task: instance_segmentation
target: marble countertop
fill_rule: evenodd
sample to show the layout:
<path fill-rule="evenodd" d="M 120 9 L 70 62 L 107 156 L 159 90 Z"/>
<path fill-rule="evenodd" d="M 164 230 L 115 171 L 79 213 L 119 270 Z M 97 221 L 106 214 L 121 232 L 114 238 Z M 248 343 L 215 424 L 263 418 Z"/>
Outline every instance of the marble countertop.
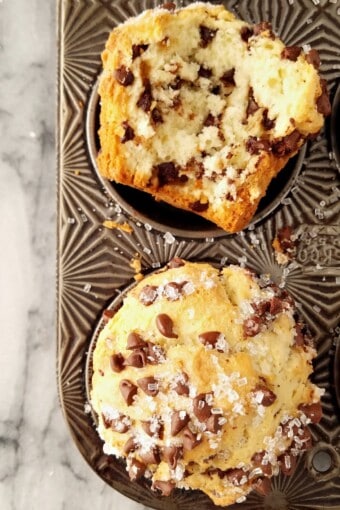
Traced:
<path fill-rule="evenodd" d="M 59 407 L 55 371 L 56 340 L 55 336 L 56 200 L 56 163 L 54 135 L 56 96 L 56 1 L 0 0 L 0 101 L 0 144 L 1 166 L 0 197 L 0 227 L 3 239 L 0 268 L 1 295 L 0 316 L 2 344 L 3 348 L 0 358 L 0 506 L 2 510 L 70 510 L 99 508 L 103 510 L 143 510 L 142 506 L 123 497 L 108 486 L 89 468 L 72 442 Z"/>

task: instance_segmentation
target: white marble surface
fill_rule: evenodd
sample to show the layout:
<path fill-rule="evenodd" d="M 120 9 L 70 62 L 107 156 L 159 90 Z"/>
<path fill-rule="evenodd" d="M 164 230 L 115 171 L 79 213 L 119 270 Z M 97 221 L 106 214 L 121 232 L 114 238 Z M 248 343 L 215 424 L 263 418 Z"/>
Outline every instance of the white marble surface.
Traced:
<path fill-rule="evenodd" d="M 54 142 L 56 55 L 56 2 L 52 0 L 0 0 L 0 230 L 2 239 L 0 253 L 0 321 L 1 341 L 0 372 L 0 510 L 94 510 L 143 510 L 142 506 L 123 497 L 102 482 L 84 461 L 70 438 L 58 404 L 55 370 L 55 281 L 56 209 L 55 191 L 56 171 Z"/>

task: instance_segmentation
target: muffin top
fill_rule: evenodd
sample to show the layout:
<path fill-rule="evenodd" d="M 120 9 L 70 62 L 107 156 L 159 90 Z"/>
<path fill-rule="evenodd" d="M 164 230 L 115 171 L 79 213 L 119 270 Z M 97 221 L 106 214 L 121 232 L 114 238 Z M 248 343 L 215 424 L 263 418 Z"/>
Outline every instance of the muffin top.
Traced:
<path fill-rule="evenodd" d="M 99 89 L 101 99 L 99 171 L 104 177 L 143 190 L 170 204 L 203 216 L 230 232 L 238 231 L 249 223 L 271 180 L 303 144 L 308 137 L 319 132 L 330 109 L 326 85 L 317 71 L 320 61 L 316 50 L 305 52 L 299 46 L 287 47 L 273 32 L 269 23 L 249 24 L 236 18 L 221 5 L 197 2 L 183 8 L 168 10 L 161 7 L 146 11 L 114 29 L 108 39 L 102 56 L 103 68 Z"/>
<path fill-rule="evenodd" d="M 253 488 L 263 492 L 269 478 L 280 470 L 289 473 L 299 452 L 311 446 L 311 436 L 307 426 L 311 422 L 317 422 L 321 418 L 320 390 L 309 381 L 315 351 L 301 324 L 295 319 L 293 302 L 286 292 L 271 285 L 263 286 L 260 279 L 246 269 L 231 265 L 219 270 L 208 264 L 187 262 L 175 258 L 167 267 L 146 277 L 128 292 L 121 307 L 109 320 L 99 335 L 94 352 L 91 403 L 98 418 L 98 432 L 104 443 L 104 453 L 124 458 L 131 481 L 144 476 L 151 480 L 151 489 L 168 496 L 174 488 L 201 489 L 218 505 L 228 505 L 236 501 L 242 501 Z"/>

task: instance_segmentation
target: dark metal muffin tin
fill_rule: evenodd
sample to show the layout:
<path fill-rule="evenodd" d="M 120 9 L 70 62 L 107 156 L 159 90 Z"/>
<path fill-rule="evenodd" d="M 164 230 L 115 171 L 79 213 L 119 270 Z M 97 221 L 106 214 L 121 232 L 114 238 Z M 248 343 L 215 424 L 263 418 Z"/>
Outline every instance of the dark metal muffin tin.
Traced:
<path fill-rule="evenodd" d="M 340 179 L 340 6 L 337 0 L 236 0 L 223 2 L 235 15 L 253 23 L 268 19 L 287 45 L 309 45 L 319 50 L 322 62 L 321 72 L 328 82 L 333 112 L 320 136 L 301 151 L 273 183 L 249 228 L 237 234 L 229 235 L 195 215 L 180 212 L 141 193 L 110 183 L 99 176 L 95 166 L 98 120 L 97 81 L 101 71 L 100 53 L 112 28 L 126 19 L 161 3 L 153 0 L 91 0 L 59 0 L 58 159 L 58 286 L 57 375 L 61 405 L 72 436 L 81 453 L 96 473 L 116 490 L 149 507 L 166 510 L 217 509 L 201 491 L 176 491 L 167 499 L 151 492 L 146 481 L 131 484 L 122 462 L 104 454 L 87 399 L 86 385 L 91 368 L 90 347 L 102 325 L 101 314 L 109 305 L 116 306 L 126 288 L 132 283 L 135 272 L 130 263 L 139 254 L 143 273 L 147 274 L 177 256 L 195 261 L 209 261 L 217 265 L 232 263 L 245 265 L 287 289 L 295 299 L 298 308 L 315 337 L 318 351 L 313 379 L 326 392 L 322 399 L 324 416 L 321 422 L 313 427 L 314 448 L 300 459 L 295 473 L 289 478 L 280 475 L 273 478 L 271 493 L 264 497 L 251 493 L 245 502 L 227 508 L 279 510 L 308 509 L 340 509 L 340 224 Z M 282 226 L 291 226 L 297 239 L 296 257 L 287 265 L 278 264 L 271 244 Z M 132 225 L 132 232 L 105 228 L 102 223 L 107 219 Z M 177 5 L 186 5 L 191 2 L 185 1 Z"/>

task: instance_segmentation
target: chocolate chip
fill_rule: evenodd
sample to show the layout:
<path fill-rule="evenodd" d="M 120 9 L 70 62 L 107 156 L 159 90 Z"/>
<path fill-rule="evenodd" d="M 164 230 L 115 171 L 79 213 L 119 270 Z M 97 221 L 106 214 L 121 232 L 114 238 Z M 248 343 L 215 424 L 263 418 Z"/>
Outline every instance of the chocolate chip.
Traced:
<path fill-rule="evenodd" d="M 299 405 L 298 409 L 310 419 L 313 424 L 319 423 L 322 418 L 322 407 L 320 402 L 316 402 L 318 403 L 307 404 L 303 404 Z"/>
<path fill-rule="evenodd" d="M 210 331 L 202 333 L 198 337 L 200 342 L 207 346 L 215 347 L 222 334 L 218 331 Z"/>
<path fill-rule="evenodd" d="M 169 496 L 174 489 L 175 487 L 175 483 L 168 481 L 155 480 L 152 485 L 153 490 L 158 490 L 161 492 L 162 496 Z"/>
<path fill-rule="evenodd" d="M 288 453 L 285 453 L 278 458 L 278 462 L 279 461 L 282 474 L 286 476 L 290 476 L 294 473 L 296 466 L 297 462 L 297 458 L 293 455 Z"/>
<path fill-rule="evenodd" d="M 186 411 L 182 410 L 183 411 L 174 411 L 171 416 L 171 435 L 174 436 L 178 434 L 187 424 L 189 422 L 190 418 Z"/>
<path fill-rule="evenodd" d="M 156 300 L 158 295 L 157 292 L 158 288 L 155 286 L 148 285 L 144 286 L 139 295 L 139 299 L 143 305 L 148 306 L 149 306 Z"/>
<path fill-rule="evenodd" d="M 211 90 L 211 93 L 215 95 L 219 95 L 221 91 L 221 87 L 218 85 L 214 86 Z"/>
<path fill-rule="evenodd" d="M 128 418 L 124 415 L 120 415 L 119 418 L 111 419 L 102 414 L 102 417 L 105 428 L 110 428 L 114 431 L 118 433 L 125 433 L 129 430 L 130 426 L 128 421 L 125 419 Z"/>
<path fill-rule="evenodd" d="M 164 426 L 160 421 L 160 420 L 154 417 L 152 420 L 148 421 L 142 421 L 141 423 L 142 427 L 146 434 L 147 434 L 151 437 L 157 436 L 161 439 L 163 438 Z"/>
<path fill-rule="evenodd" d="M 224 472 L 223 474 L 223 478 L 227 478 L 229 482 L 236 486 L 240 485 L 241 480 L 246 476 L 245 472 L 242 469 L 238 468 L 233 468 L 235 469 L 230 469 Z"/>
<path fill-rule="evenodd" d="M 189 203 L 189 207 L 192 211 L 197 212 L 202 212 L 206 211 L 209 207 L 209 202 L 202 203 L 199 200 L 194 202 Z"/>
<path fill-rule="evenodd" d="M 126 348 L 129 350 L 139 349 L 142 348 L 147 347 L 147 343 L 144 340 L 139 334 L 135 332 L 131 332 L 128 336 L 127 340 L 127 344 Z"/>
<path fill-rule="evenodd" d="M 193 449 L 197 446 L 202 442 L 202 439 L 197 435 L 192 432 L 189 428 L 190 427 L 185 427 L 183 431 L 183 444 L 184 450 L 189 450 L 189 451 Z"/>
<path fill-rule="evenodd" d="M 235 82 L 234 78 L 235 72 L 235 68 L 233 68 L 227 71 L 219 78 L 226 87 L 235 86 Z"/>
<path fill-rule="evenodd" d="M 147 354 L 144 350 L 140 349 L 135 349 L 126 359 L 124 363 L 127 366 L 131 366 L 136 368 L 140 368 L 145 367 L 148 361 L 147 358 Z"/>
<path fill-rule="evenodd" d="M 212 406 L 207 403 L 206 399 L 207 395 L 213 395 L 211 394 L 202 393 L 198 395 L 193 399 L 193 411 L 194 415 L 198 418 L 199 421 L 204 422 L 209 418 L 211 414 L 211 410 Z"/>
<path fill-rule="evenodd" d="M 299 322 L 298 321 L 295 325 L 294 345 L 302 347 L 305 345 L 312 345 L 312 341 L 306 329 L 305 325 Z"/>
<path fill-rule="evenodd" d="M 265 455 L 266 457 L 266 453 L 265 451 L 261 451 L 254 454 L 251 459 L 253 463 L 254 467 L 258 467 L 261 468 L 263 474 L 267 476 L 271 476 L 272 474 L 272 467 L 270 463 L 268 461 L 264 460 Z"/>
<path fill-rule="evenodd" d="M 202 64 L 199 68 L 198 72 L 198 76 L 205 78 L 210 78 L 212 75 L 212 69 L 210 68 L 204 67 Z"/>
<path fill-rule="evenodd" d="M 177 268 L 182 267 L 185 265 L 185 261 L 182 259 L 178 257 L 174 257 L 173 260 L 172 258 L 168 264 L 168 267 L 172 269 L 173 268 Z"/>
<path fill-rule="evenodd" d="M 280 248 L 282 249 L 283 253 L 288 253 L 288 254 L 294 251 L 295 247 L 295 243 L 292 238 L 293 234 L 293 230 L 291 226 L 283 226 L 278 230 L 277 234 L 277 238 L 279 242 Z"/>
<path fill-rule="evenodd" d="M 140 55 L 146 51 L 149 45 L 147 44 L 137 44 L 139 45 L 134 44 L 133 46 L 132 44 L 132 58 L 133 60 L 140 56 Z"/>
<path fill-rule="evenodd" d="M 272 150 L 275 155 L 279 157 L 283 157 L 293 152 L 296 152 L 299 146 L 299 143 L 301 139 L 301 135 L 298 130 L 294 130 L 294 131 L 280 140 L 273 143 L 272 146 Z"/>
<path fill-rule="evenodd" d="M 122 354 L 121 353 L 117 353 L 110 356 L 110 366 L 112 370 L 113 371 L 117 373 L 121 372 L 124 368 L 124 358 Z"/>
<path fill-rule="evenodd" d="M 300 55 L 302 51 L 302 48 L 298 46 L 288 46 L 282 50 L 281 54 L 281 58 L 286 59 L 293 61 L 296 61 L 297 59 Z"/>
<path fill-rule="evenodd" d="M 152 396 L 156 396 L 157 395 L 159 391 L 159 387 L 158 382 L 153 376 L 146 376 L 148 377 L 141 378 L 136 381 L 139 387 L 148 395 Z"/>
<path fill-rule="evenodd" d="M 135 135 L 133 128 L 129 125 L 127 121 L 124 121 L 123 124 L 122 124 L 125 131 L 123 136 L 120 141 L 122 142 L 120 143 L 125 143 L 133 139 Z"/>
<path fill-rule="evenodd" d="M 161 347 L 150 342 L 148 342 L 148 346 L 147 357 L 149 363 L 152 364 L 157 364 L 165 360 L 165 354 L 162 348 Z"/>
<path fill-rule="evenodd" d="M 163 295 L 170 301 L 174 301 L 179 300 L 181 296 L 183 291 L 183 287 L 188 283 L 185 281 L 180 283 L 176 282 L 171 282 L 167 283 L 164 287 Z"/>
<path fill-rule="evenodd" d="M 126 379 L 125 379 L 120 382 L 119 387 L 121 393 L 127 405 L 130 406 L 133 402 L 133 398 L 137 393 L 137 386 L 136 386 L 130 381 Z"/>
<path fill-rule="evenodd" d="M 254 35 L 259 35 L 263 32 L 265 31 L 269 31 L 270 38 L 271 37 L 275 36 L 274 35 L 272 31 L 272 24 L 266 21 L 263 21 L 259 23 L 254 25 L 253 27 L 253 31 Z"/>
<path fill-rule="evenodd" d="M 168 338 L 178 338 L 178 335 L 174 333 L 173 328 L 173 322 L 171 318 L 166 314 L 163 313 L 156 316 L 156 325 L 160 333 L 164 336 Z"/>
<path fill-rule="evenodd" d="M 161 111 L 160 112 L 159 108 L 156 107 L 151 111 L 151 115 L 152 121 L 156 124 L 163 123 L 163 117 Z"/>
<path fill-rule="evenodd" d="M 260 317 L 254 316 L 245 320 L 243 324 L 243 334 L 247 337 L 251 337 L 255 336 L 260 332 L 261 326 L 261 321 Z"/>
<path fill-rule="evenodd" d="M 148 451 L 144 452 L 139 451 L 139 455 L 143 462 L 147 464 L 159 464 L 160 460 L 160 456 L 158 446 L 151 448 Z"/>
<path fill-rule="evenodd" d="M 137 106 L 142 109 L 146 113 L 150 111 L 151 106 L 152 102 L 152 96 L 151 85 L 149 81 L 146 81 L 144 85 L 144 90 L 140 96 L 137 102 Z"/>
<path fill-rule="evenodd" d="M 166 162 L 160 164 L 156 166 L 157 174 L 159 182 L 159 186 L 161 187 L 168 184 L 180 184 L 186 182 L 188 179 L 187 175 L 182 174 L 180 177 L 179 173 L 179 169 L 176 164 L 170 161 Z"/>
<path fill-rule="evenodd" d="M 314 66 L 314 68 L 318 70 L 320 66 L 321 63 L 319 54 L 317 50 L 316 49 L 312 49 L 307 53 L 306 57 L 306 61 L 310 64 Z"/>
<path fill-rule="evenodd" d="M 222 425 L 220 423 L 221 414 L 211 414 L 211 415 L 206 422 L 206 430 L 210 432 L 215 434 L 222 429 Z"/>
<path fill-rule="evenodd" d="M 282 300 L 277 297 L 273 296 L 270 301 L 269 312 L 271 315 L 276 316 L 277 314 L 282 312 L 283 306 Z"/>
<path fill-rule="evenodd" d="M 263 393 L 263 397 L 261 403 L 264 407 L 268 407 L 272 405 L 275 401 L 277 397 L 274 392 L 273 392 L 267 387 L 263 385 L 257 385 L 255 389 L 255 392 L 259 392 Z"/>
<path fill-rule="evenodd" d="M 137 447 L 137 445 L 135 441 L 135 438 L 131 436 L 126 442 L 123 447 L 123 450 L 126 455 L 127 455 L 130 453 L 135 451 Z"/>
<path fill-rule="evenodd" d="M 200 38 L 201 40 L 200 45 L 202 48 L 206 48 L 208 46 L 215 36 L 218 30 L 209 28 L 207 26 L 201 25 L 199 27 Z"/>
<path fill-rule="evenodd" d="M 121 66 L 115 70 L 114 75 L 115 78 L 118 82 L 119 83 L 124 86 L 128 86 L 132 84 L 134 80 L 134 76 L 131 70 L 126 67 L 126 66 L 123 65 Z"/>
<path fill-rule="evenodd" d="M 135 481 L 141 478 L 144 474 L 146 469 L 146 465 L 138 460 L 136 459 L 132 459 L 128 470 L 129 477 L 131 481 Z"/>
<path fill-rule="evenodd" d="M 262 117 L 262 125 L 264 129 L 265 130 L 267 131 L 273 129 L 275 126 L 275 120 L 269 119 L 268 114 L 268 110 L 267 108 L 263 110 Z"/>
<path fill-rule="evenodd" d="M 299 429 L 298 434 L 294 436 L 294 439 L 291 445 L 292 449 L 296 449 L 301 451 L 305 451 L 310 449 L 312 447 L 313 443 L 311 432 L 308 427 L 304 427 L 301 429 Z"/>
<path fill-rule="evenodd" d="M 255 490 L 259 495 L 264 496 L 268 495 L 271 491 L 271 480 L 268 478 L 259 478 L 253 482 L 252 485 L 253 490 Z"/>
<path fill-rule="evenodd" d="M 168 464 L 171 469 L 175 469 L 179 460 L 182 458 L 183 454 L 183 448 L 180 446 L 170 445 L 172 446 L 168 446 L 164 447 L 163 452 L 163 457 L 164 459 Z"/>
<path fill-rule="evenodd" d="M 331 105 L 329 99 L 329 97 L 326 80 L 322 79 L 320 81 L 322 92 L 318 99 L 317 100 L 317 111 L 321 114 L 325 116 L 326 116 L 330 115 L 331 111 Z"/>
<path fill-rule="evenodd" d="M 246 43 L 248 43 L 249 38 L 253 35 L 253 31 L 250 27 L 244 26 L 243 26 L 240 31 L 240 35 L 242 40 Z"/>
<path fill-rule="evenodd" d="M 220 118 L 215 116 L 210 113 L 209 113 L 205 120 L 204 121 L 203 125 L 206 127 L 213 126 L 218 126 L 220 122 Z"/>
<path fill-rule="evenodd" d="M 172 2 L 167 2 L 165 3 L 160 5 L 160 8 L 166 9 L 167 10 L 172 11 L 176 9 L 176 4 Z"/>
<path fill-rule="evenodd" d="M 182 372 L 181 377 L 182 378 L 178 380 L 175 387 L 174 386 L 174 390 L 178 395 L 183 396 L 188 396 L 189 394 L 189 388 L 187 384 L 188 380 L 188 377 L 186 373 L 184 372 Z"/>
<path fill-rule="evenodd" d="M 113 310 L 107 309 L 103 311 L 102 315 L 102 319 L 105 324 L 107 324 L 111 318 L 115 315 L 115 311 Z"/>
<path fill-rule="evenodd" d="M 253 88 L 251 88 L 249 89 L 248 98 L 248 102 L 246 112 L 246 117 L 248 118 L 249 116 L 254 114 L 259 108 L 259 106 L 256 101 L 254 95 Z"/>
<path fill-rule="evenodd" d="M 271 144 L 269 140 L 263 138 L 259 138 L 252 136 L 250 136 L 247 141 L 246 144 L 246 148 L 248 152 L 252 155 L 257 155 L 261 151 L 263 151 L 270 152 L 271 148 Z"/>

